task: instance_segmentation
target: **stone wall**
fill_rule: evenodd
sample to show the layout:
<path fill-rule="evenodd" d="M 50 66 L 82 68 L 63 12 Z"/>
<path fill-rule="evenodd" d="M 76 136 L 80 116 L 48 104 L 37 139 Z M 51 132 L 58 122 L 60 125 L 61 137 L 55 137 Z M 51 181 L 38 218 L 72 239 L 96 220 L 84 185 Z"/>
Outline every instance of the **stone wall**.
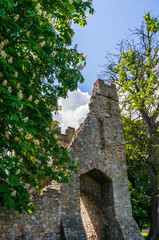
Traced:
<path fill-rule="evenodd" d="M 37 210 L 35 214 L 26 214 L 20 215 L 16 212 L 7 210 L 3 208 L 0 212 L 0 240 L 18 240 L 22 239 L 29 240 L 87 240 L 139 240 L 143 238 L 137 225 L 133 219 L 128 188 L 127 170 L 125 160 L 125 144 L 119 106 L 117 93 L 114 85 L 107 86 L 102 80 L 98 79 L 95 84 L 89 107 L 90 111 L 87 116 L 84 122 L 76 132 L 70 127 L 66 132 L 66 134 L 59 137 L 59 143 L 67 147 L 69 146 L 71 158 L 80 164 L 79 171 L 79 175 L 74 175 L 69 183 L 56 186 L 54 183 L 47 188 L 41 196 L 34 195 L 34 200 L 37 205 Z"/>
<path fill-rule="evenodd" d="M 19 214 L 18 212 L 10 210 L 3 208 L 0 209 L 0 240 L 12 240 L 10 239 L 17 240 L 38 240 L 43 239 L 50 240 L 61 239 L 61 214 L 60 197 L 59 199 L 60 193 L 60 189 L 54 186 L 55 188 L 52 188 L 53 186 L 48 186 L 47 190 L 42 192 L 44 193 L 40 196 L 33 193 L 33 201 L 37 207 L 35 214 L 23 213 L 25 214 Z"/>

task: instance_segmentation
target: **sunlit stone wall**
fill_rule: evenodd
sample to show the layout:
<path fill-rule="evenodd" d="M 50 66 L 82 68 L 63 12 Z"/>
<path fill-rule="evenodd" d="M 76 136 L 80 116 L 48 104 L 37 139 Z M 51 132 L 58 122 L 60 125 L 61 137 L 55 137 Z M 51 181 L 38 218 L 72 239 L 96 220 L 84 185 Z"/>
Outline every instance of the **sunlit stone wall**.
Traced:
<path fill-rule="evenodd" d="M 119 106 L 117 93 L 114 85 L 107 86 L 102 80 L 98 79 L 95 83 L 89 107 L 90 111 L 87 116 L 84 122 L 76 132 L 71 128 L 67 128 L 66 135 L 61 135 L 59 139 L 59 143 L 67 147 L 69 146 L 71 159 L 79 163 L 79 174 L 73 176 L 69 183 L 58 186 L 53 183 L 46 188 L 40 196 L 34 194 L 33 199 L 37 206 L 37 211 L 33 214 L 24 213 L 20 215 L 15 211 L 10 211 L 4 208 L 0 208 L 0 240 L 88 240 L 143 240 L 138 227 L 132 217 L 132 213 L 128 188 L 127 172 L 125 158 L 125 144 Z"/>

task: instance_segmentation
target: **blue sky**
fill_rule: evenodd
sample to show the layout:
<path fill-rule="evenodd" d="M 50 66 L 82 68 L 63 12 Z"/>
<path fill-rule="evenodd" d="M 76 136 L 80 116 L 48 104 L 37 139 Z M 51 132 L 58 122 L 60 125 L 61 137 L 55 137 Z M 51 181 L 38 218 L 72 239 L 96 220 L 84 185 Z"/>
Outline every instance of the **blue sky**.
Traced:
<path fill-rule="evenodd" d="M 159 16 L 159 0 L 93 0 L 93 4 L 95 11 L 94 15 L 88 19 L 88 23 L 85 27 L 81 28 L 78 26 L 74 26 L 75 34 L 73 41 L 73 45 L 78 44 L 78 51 L 88 55 L 87 60 L 87 65 L 83 71 L 82 70 L 85 81 L 83 84 L 79 84 L 79 89 L 73 92 L 68 92 L 68 99 L 59 99 L 59 104 L 63 109 L 53 118 L 60 122 L 60 127 L 61 125 L 63 133 L 68 125 L 77 129 L 80 123 L 82 123 L 86 116 L 89 111 L 88 106 L 90 100 L 90 96 L 92 92 L 94 82 L 95 82 L 101 70 L 100 65 L 104 65 L 105 59 L 106 51 L 114 53 L 116 45 L 121 39 L 126 37 L 129 33 L 129 28 L 139 27 L 147 11 L 151 11 L 152 16 Z"/>
<path fill-rule="evenodd" d="M 83 54 L 88 54 L 87 60 L 87 64 L 86 68 L 82 71 L 85 79 L 84 83 L 79 85 L 80 90 L 91 94 L 93 88 L 93 84 L 97 78 L 100 72 L 100 65 L 104 64 L 105 60 L 106 51 L 113 52 L 115 51 L 115 44 L 125 37 L 129 34 L 129 28 L 140 26 L 144 16 L 147 11 L 151 11 L 153 16 L 159 16 L 159 0 L 93 0 L 93 5 L 95 12 L 93 16 L 91 15 L 88 19 L 88 23 L 83 29 L 78 26 L 74 26 L 75 34 L 73 41 L 73 44 L 77 43 L 79 51 L 85 53 Z"/>

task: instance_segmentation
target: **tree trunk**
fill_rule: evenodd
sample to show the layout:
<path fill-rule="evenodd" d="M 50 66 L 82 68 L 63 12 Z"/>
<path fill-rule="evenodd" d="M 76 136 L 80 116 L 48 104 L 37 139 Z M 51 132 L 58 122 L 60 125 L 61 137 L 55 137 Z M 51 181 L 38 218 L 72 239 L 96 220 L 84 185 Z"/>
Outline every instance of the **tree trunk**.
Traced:
<path fill-rule="evenodd" d="M 152 151 L 151 162 L 152 164 L 149 169 L 150 179 L 150 200 L 151 198 L 150 215 L 151 219 L 150 220 L 150 229 L 149 234 L 147 239 L 150 240 L 159 240 L 159 175 L 158 177 L 159 169 L 159 157 L 157 149 L 152 149 L 155 151 Z"/>
<path fill-rule="evenodd" d="M 143 110 L 142 112 L 143 118 L 147 126 L 147 137 L 148 143 L 147 147 L 148 149 L 148 154 L 149 156 L 147 162 L 149 165 L 150 188 L 150 204 L 151 202 L 150 209 L 150 229 L 149 234 L 147 238 L 147 240 L 159 240 L 159 175 L 159 149 L 158 145 L 159 141 L 158 129 L 158 125 L 152 117 L 151 120 Z"/>

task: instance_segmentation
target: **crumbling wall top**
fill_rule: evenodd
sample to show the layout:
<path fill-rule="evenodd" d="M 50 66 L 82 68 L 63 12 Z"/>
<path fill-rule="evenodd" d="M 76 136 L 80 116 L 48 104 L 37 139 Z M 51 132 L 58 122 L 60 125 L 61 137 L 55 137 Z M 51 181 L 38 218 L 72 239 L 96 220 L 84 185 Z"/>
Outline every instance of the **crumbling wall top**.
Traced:
<path fill-rule="evenodd" d="M 68 147 L 71 143 L 72 140 L 75 133 L 75 129 L 72 127 L 68 126 L 66 130 L 65 129 L 65 134 L 62 134 L 58 136 L 58 138 L 59 144 L 65 147 Z"/>
<path fill-rule="evenodd" d="M 106 83 L 102 80 L 98 78 L 94 84 L 94 86 L 92 94 L 93 97 L 97 95 L 102 95 L 104 96 L 115 100 L 118 101 L 118 97 L 116 89 L 116 85 L 113 83 L 108 84 L 110 85 L 104 84 Z"/>
<path fill-rule="evenodd" d="M 118 97 L 117 93 L 116 86 L 115 84 L 111 83 L 109 85 L 104 82 L 105 81 L 98 78 L 94 84 L 94 86 L 91 99 L 90 101 L 89 108 L 90 112 L 96 110 L 98 117 L 102 118 L 101 117 L 101 115 L 104 114 L 104 116 L 110 117 L 110 110 L 108 106 L 108 104 L 104 104 L 105 100 L 101 100 L 101 96 L 102 97 L 110 99 L 107 101 L 112 100 L 118 102 Z M 75 131 L 75 129 L 71 127 L 67 127 L 66 131 L 65 129 L 65 134 L 62 134 L 58 136 L 58 140 L 59 144 L 65 147 L 67 147 L 71 145 L 77 134 L 74 133 L 80 132 L 81 128 L 81 125 L 77 131 Z M 82 124 L 81 124 L 82 126 L 84 125 Z"/>

